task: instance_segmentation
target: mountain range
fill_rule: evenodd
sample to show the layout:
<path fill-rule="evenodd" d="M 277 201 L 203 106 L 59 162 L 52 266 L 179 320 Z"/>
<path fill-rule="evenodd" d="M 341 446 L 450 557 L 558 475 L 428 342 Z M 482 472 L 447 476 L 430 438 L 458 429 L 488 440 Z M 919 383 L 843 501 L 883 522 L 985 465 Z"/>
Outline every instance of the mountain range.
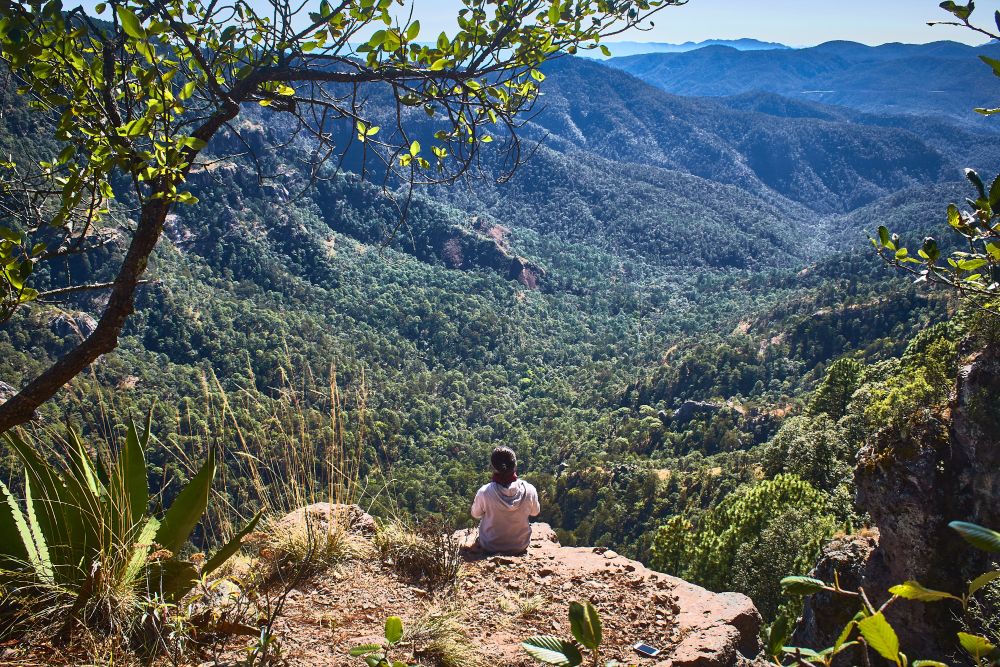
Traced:
<path fill-rule="evenodd" d="M 946 41 L 919 45 L 892 43 L 874 47 L 848 41 L 833 41 L 810 48 L 760 51 L 740 50 L 726 46 L 712 46 L 682 53 L 648 53 L 610 59 L 608 63 L 669 92 L 691 96 L 729 96 L 762 91 L 874 113 L 944 116 L 965 124 L 975 124 L 973 108 L 995 106 L 1000 88 L 989 67 L 976 61 L 978 56 L 1000 57 L 1000 45 L 991 43 L 977 47 Z M 984 127 L 993 127 L 987 123 L 978 123 Z"/>

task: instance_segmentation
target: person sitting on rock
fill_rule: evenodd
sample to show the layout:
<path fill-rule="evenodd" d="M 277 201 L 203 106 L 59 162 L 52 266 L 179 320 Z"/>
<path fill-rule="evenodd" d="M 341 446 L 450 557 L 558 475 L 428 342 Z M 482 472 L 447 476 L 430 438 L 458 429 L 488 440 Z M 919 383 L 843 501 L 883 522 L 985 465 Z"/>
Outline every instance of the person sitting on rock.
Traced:
<path fill-rule="evenodd" d="M 496 447 L 491 455 L 492 481 L 478 490 L 471 509 L 472 518 L 481 519 L 476 547 L 486 552 L 508 554 L 524 553 L 530 544 L 531 530 L 529 518 L 540 514 L 540 506 L 537 492 L 534 486 L 518 478 L 516 473 L 517 463 L 515 451 L 507 447 Z"/>

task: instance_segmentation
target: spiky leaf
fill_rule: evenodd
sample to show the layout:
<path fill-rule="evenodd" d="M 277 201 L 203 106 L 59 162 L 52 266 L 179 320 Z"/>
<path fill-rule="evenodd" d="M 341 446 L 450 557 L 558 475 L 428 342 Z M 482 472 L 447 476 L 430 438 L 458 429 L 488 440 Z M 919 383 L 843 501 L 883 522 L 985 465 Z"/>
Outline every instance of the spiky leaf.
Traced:
<path fill-rule="evenodd" d="M 244 527 L 243 529 L 236 534 L 206 562 L 202 570 L 203 574 L 209 574 L 215 570 L 224 563 L 238 551 L 242 544 L 243 538 L 251 532 L 257 525 L 262 515 L 262 511 L 259 511 Z"/>
<path fill-rule="evenodd" d="M 211 486 L 216 470 L 215 451 L 210 449 L 208 458 L 199 471 L 189 482 L 187 486 L 182 490 L 164 516 L 156 536 L 156 542 L 166 549 L 176 554 L 186 542 L 195 526 L 201 518 L 207 507 Z"/>

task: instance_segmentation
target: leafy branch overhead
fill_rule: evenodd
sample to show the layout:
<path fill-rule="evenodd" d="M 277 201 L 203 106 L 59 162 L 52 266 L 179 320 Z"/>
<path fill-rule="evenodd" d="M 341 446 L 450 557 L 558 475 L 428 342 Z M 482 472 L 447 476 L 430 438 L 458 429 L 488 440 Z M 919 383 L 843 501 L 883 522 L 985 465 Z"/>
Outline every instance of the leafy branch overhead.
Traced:
<path fill-rule="evenodd" d="M 496 141 L 505 177 L 522 161 L 517 132 L 539 97 L 540 65 L 548 59 L 582 49 L 604 48 L 600 40 L 644 23 L 655 11 L 687 0 L 463 0 L 453 34 L 424 35 L 419 21 L 392 0 L 322 0 L 314 7 L 273 0 L 261 7 L 241 0 L 203 2 L 199 0 L 135 0 L 97 4 L 98 18 L 55 1 L 5 4 L 0 8 L 0 56 L 29 104 L 54 127 L 55 154 L 37 164 L 4 163 L 0 172 L 0 321 L 28 303 L 66 295 L 32 286 L 40 262 L 113 244 L 127 246 L 112 285 L 78 285 L 79 289 L 111 289 L 107 307 L 92 337 L 0 407 L 0 432 L 29 418 L 34 409 L 99 356 L 115 348 L 122 326 L 133 308 L 134 294 L 172 206 L 197 203 L 186 182 L 190 172 L 227 157 L 204 153 L 213 137 L 233 130 L 231 124 L 245 105 L 259 106 L 293 119 L 291 137 L 309 136 L 314 172 L 326 160 L 339 166 L 351 149 L 359 152 L 362 176 L 371 160 L 387 185 L 450 181 L 480 166 L 480 147 Z M 365 105 L 374 94 L 387 103 Z"/>
<path fill-rule="evenodd" d="M 900 237 L 883 225 L 878 228 L 877 237 L 871 240 L 879 256 L 888 264 L 914 275 L 916 282 L 941 285 L 955 290 L 964 297 L 973 299 L 988 312 L 1000 313 L 1000 176 L 994 179 L 988 189 L 980 174 L 971 169 L 965 169 L 965 175 L 975 188 L 976 198 L 967 198 L 968 210 L 962 210 L 953 203 L 947 207 L 947 223 L 959 237 L 960 248 L 945 257 L 937 239 L 927 236 L 914 251 Z M 1000 10 L 994 12 L 995 31 L 971 23 L 976 3 L 959 4 L 950 0 L 940 3 L 940 7 L 954 16 L 956 20 L 930 23 L 966 27 L 993 40 L 1000 39 Z M 980 59 L 990 66 L 994 75 L 1000 77 L 1000 61 L 981 54 Z M 978 108 L 977 112 L 989 116 L 1000 113 L 1000 108 Z"/>

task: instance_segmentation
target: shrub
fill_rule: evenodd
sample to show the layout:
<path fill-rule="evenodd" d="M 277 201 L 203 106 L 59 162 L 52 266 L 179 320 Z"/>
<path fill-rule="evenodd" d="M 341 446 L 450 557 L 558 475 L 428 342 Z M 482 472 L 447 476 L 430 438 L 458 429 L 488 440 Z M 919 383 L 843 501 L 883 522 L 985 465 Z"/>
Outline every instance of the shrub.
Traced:
<path fill-rule="evenodd" d="M 597 611 L 589 601 L 583 603 L 571 602 L 569 609 L 569 617 L 574 640 L 565 640 L 557 637 L 546 635 L 531 637 L 522 642 L 522 646 L 527 653 L 535 659 L 545 663 L 565 667 L 575 667 L 584 663 L 584 657 L 581 648 L 589 651 L 591 666 L 596 667 L 600 666 L 600 647 L 603 641 L 603 633 L 601 620 Z M 605 667 L 613 667 L 619 664 L 614 661 L 605 662 Z"/>

